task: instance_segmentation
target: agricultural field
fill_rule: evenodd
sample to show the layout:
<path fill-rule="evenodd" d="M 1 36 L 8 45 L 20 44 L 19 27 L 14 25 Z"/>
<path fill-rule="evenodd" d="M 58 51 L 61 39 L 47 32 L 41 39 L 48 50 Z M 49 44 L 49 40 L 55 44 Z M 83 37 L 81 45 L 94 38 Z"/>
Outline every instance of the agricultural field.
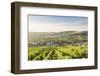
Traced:
<path fill-rule="evenodd" d="M 87 35 L 88 37 L 88 32 L 86 31 L 65 31 L 61 32 L 29 32 L 29 36 L 28 49 L 28 60 L 34 61 L 35 60 L 56 60 L 71 59 L 77 59 L 88 58 L 88 40 L 86 39 L 88 39 Z"/>

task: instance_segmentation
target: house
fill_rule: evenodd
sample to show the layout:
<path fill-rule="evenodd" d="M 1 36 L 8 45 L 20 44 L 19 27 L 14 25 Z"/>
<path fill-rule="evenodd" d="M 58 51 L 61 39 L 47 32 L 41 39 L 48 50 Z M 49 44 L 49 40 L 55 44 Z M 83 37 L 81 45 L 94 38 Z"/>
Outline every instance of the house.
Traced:
<path fill-rule="evenodd" d="M 53 42 L 48 42 L 47 41 L 46 46 L 52 46 L 53 44 Z"/>

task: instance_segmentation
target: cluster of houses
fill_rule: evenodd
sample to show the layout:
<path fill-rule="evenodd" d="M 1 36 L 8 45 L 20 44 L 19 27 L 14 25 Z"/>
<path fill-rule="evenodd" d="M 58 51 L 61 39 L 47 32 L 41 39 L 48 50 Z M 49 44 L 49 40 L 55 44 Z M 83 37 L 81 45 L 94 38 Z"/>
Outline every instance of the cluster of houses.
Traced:
<path fill-rule="evenodd" d="M 63 41 L 59 41 L 55 42 L 57 41 L 53 41 L 41 42 L 31 42 L 29 43 L 29 47 L 38 46 L 59 46 L 72 45 L 82 45 L 83 43 L 87 43 L 87 40 L 80 40 L 82 41 L 69 42 L 65 41 L 67 42 Z"/>

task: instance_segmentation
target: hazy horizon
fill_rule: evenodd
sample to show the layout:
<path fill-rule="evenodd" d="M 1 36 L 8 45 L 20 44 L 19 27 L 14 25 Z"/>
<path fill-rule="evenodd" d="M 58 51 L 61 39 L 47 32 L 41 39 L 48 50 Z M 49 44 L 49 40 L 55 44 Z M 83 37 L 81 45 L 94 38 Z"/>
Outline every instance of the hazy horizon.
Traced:
<path fill-rule="evenodd" d="M 29 15 L 29 25 L 28 23 L 29 27 L 29 32 L 55 32 L 70 31 L 88 31 L 88 18 L 86 17 L 82 17 L 68 16 L 49 16 L 35 15 Z"/>
<path fill-rule="evenodd" d="M 61 32 L 89 32 L 87 31 L 58 31 Z M 42 33 L 40 32 L 32 32 L 35 33 Z M 55 32 L 49 32 L 52 33 L 57 33 Z M 46 32 L 45 30 L 44 34 Z M 33 31 L 28 31 L 31 32 Z M 43 31 L 42 30 L 42 32 L 43 32 Z M 47 31 L 47 33 L 48 33 L 48 32 Z"/>

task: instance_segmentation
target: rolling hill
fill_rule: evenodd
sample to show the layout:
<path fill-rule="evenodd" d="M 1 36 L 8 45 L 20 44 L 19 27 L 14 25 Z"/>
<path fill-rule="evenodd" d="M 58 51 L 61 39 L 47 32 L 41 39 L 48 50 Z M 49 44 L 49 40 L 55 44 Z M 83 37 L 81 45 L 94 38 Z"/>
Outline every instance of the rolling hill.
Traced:
<path fill-rule="evenodd" d="M 88 32 L 86 31 L 64 31 L 60 32 L 29 32 L 29 46 L 32 46 L 36 44 L 37 45 L 46 45 L 46 44 L 51 42 L 53 46 L 54 43 L 55 44 L 59 45 L 70 44 L 82 44 L 83 42 L 87 42 L 88 34 Z"/>

